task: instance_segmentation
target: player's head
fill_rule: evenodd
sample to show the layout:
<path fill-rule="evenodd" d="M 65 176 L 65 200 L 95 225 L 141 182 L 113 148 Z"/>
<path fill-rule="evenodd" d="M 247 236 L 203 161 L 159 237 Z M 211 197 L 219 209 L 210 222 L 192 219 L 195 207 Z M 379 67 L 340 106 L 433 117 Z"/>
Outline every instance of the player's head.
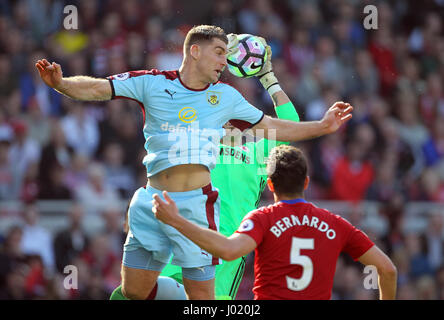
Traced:
<path fill-rule="evenodd" d="M 267 164 L 267 173 L 268 177 L 267 182 L 270 190 L 279 196 L 293 197 L 296 196 L 302 196 L 304 191 L 307 187 L 309 182 L 309 178 L 307 174 L 308 170 L 308 166 L 307 161 L 302 151 L 295 147 L 287 145 L 282 145 L 275 148 L 271 152 Z"/>
<path fill-rule="evenodd" d="M 217 82 L 221 74 L 227 63 L 226 58 L 228 39 L 223 29 L 219 27 L 210 25 L 200 25 L 192 28 L 188 33 L 185 39 L 183 48 L 184 52 L 184 60 L 194 64 L 197 70 L 208 83 L 212 83 Z"/>

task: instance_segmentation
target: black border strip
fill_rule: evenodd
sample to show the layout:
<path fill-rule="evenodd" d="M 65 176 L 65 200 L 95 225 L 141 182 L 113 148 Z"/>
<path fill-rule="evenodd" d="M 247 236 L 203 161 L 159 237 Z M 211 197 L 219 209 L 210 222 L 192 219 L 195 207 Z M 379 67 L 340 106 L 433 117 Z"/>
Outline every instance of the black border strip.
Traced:
<path fill-rule="evenodd" d="M 112 79 L 106 79 L 110 82 L 112 93 L 111 99 L 114 99 L 115 97 L 115 90 L 114 86 L 113 81 Z"/>

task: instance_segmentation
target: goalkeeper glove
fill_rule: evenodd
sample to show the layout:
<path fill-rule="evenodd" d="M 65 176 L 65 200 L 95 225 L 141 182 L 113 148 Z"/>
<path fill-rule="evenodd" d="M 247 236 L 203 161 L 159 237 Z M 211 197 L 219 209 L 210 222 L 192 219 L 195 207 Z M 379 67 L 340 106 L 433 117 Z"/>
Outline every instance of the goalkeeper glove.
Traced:
<path fill-rule="evenodd" d="M 227 50 L 227 56 L 235 53 L 239 50 L 238 48 L 238 44 L 239 42 L 236 34 L 231 33 L 227 35 L 228 39 Z"/>
<path fill-rule="evenodd" d="M 277 92 L 282 90 L 274 73 L 272 70 L 272 66 L 271 61 L 272 52 L 271 48 L 267 43 L 265 39 L 261 37 L 258 37 L 265 47 L 267 53 L 267 57 L 264 65 L 260 72 L 256 75 L 263 86 L 268 92 L 270 96 Z"/>

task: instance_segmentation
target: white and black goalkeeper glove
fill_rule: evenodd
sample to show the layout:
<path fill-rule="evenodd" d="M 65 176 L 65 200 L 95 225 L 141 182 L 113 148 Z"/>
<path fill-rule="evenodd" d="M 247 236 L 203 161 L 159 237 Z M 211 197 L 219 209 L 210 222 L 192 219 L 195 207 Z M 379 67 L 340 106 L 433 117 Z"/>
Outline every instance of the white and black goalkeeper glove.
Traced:
<path fill-rule="evenodd" d="M 239 40 L 238 39 L 237 34 L 235 34 L 231 33 L 227 35 L 228 39 L 227 50 L 227 56 L 231 55 L 235 53 L 239 50 L 238 47 Z"/>
<path fill-rule="evenodd" d="M 256 76 L 259 80 L 263 86 L 269 93 L 271 95 L 281 90 L 279 83 L 277 79 L 272 70 L 272 64 L 271 62 L 272 52 L 271 48 L 263 37 L 258 37 L 265 47 L 267 52 L 267 57 L 264 65 L 260 72 Z"/>

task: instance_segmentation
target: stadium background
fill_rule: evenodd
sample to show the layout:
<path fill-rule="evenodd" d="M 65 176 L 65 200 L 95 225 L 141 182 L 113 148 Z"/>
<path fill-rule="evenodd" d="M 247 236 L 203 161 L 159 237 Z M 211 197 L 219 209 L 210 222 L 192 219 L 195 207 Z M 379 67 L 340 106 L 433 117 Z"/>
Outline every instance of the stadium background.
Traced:
<path fill-rule="evenodd" d="M 353 120 L 340 132 L 318 139 L 296 144 L 309 154 L 311 185 L 306 198 L 345 217 L 362 229 L 392 258 L 398 269 L 398 299 L 444 299 L 444 254 L 443 231 L 444 173 L 444 37 L 443 32 L 444 0 L 406 1 L 321 0 L 253 1 L 94 0 L 82 1 L 8 0 L 0 2 L 0 299 L 107 299 L 112 289 L 118 285 L 123 234 L 122 225 L 126 205 L 135 188 L 146 183 L 145 170 L 140 161 L 143 156 L 142 115 L 137 104 L 121 100 L 102 103 L 82 103 L 64 98 L 41 82 L 33 65 L 41 57 L 61 64 L 65 76 L 86 75 L 101 77 L 137 69 L 177 69 L 180 64 L 183 37 L 191 26 L 205 23 L 219 25 L 228 32 L 257 34 L 266 38 L 273 51 L 273 66 L 283 88 L 291 98 L 303 120 L 317 120 L 334 100 L 350 101 L 355 108 Z M 376 299 L 378 290 L 364 290 L 362 267 L 342 256 L 338 263 L 333 294 L 333 299 Z M 224 80 L 236 86 L 251 103 L 274 115 L 272 103 L 256 79 L 235 79 L 225 71 Z M 253 258 L 251 254 L 237 299 L 252 299 Z M 363 9 L 369 3 L 378 8 L 378 30 L 363 29 Z M 65 30 L 63 7 L 70 4 L 78 8 L 79 30 Z M 68 264 L 78 267 L 78 290 L 65 290 L 63 270 Z M 261 204 L 272 203 L 271 193 L 265 192 Z"/>

